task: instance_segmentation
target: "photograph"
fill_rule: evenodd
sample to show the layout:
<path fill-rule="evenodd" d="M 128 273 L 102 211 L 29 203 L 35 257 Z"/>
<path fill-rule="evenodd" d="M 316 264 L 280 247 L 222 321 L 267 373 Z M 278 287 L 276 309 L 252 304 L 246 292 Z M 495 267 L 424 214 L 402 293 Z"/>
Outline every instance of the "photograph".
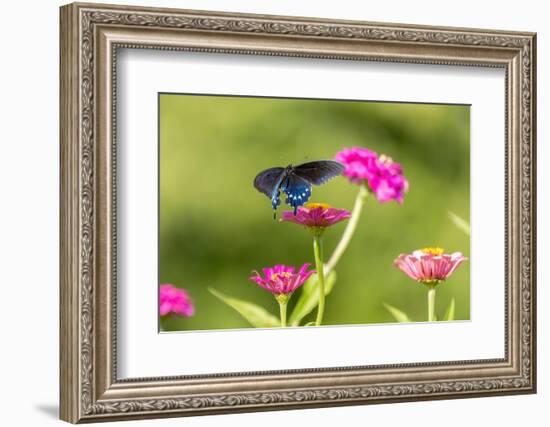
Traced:
<path fill-rule="evenodd" d="M 159 328 L 163 332 L 258 328 L 306 327 L 470 320 L 470 105 L 385 102 L 369 100 L 311 99 L 177 93 L 158 93 L 159 204 L 159 300 Z"/>
<path fill-rule="evenodd" d="M 61 5 L 58 16 L 45 19 L 59 29 L 55 48 L 36 50 L 59 68 L 59 85 L 43 84 L 59 102 L 59 147 L 53 161 L 28 154 L 27 144 L 8 144 L 49 165 L 59 162 L 58 262 L 45 260 L 59 272 L 58 302 L 41 306 L 58 307 L 58 317 L 42 315 L 28 318 L 54 319 L 60 356 L 41 365 L 40 375 L 58 372 L 59 419 L 72 423 L 118 421 L 218 415 L 274 411 L 305 409 L 370 405 L 367 419 L 391 402 L 391 410 L 378 413 L 385 424 L 398 411 L 433 400 L 448 414 L 446 400 L 532 394 L 537 393 L 537 336 L 538 296 L 537 226 L 537 77 L 539 21 L 512 21 L 519 16 L 504 8 L 501 23 L 495 21 L 494 7 L 473 15 L 467 6 L 450 17 L 432 7 L 399 17 L 394 6 L 382 14 L 356 2 L 354 8 L 334 10 L 229 6 L 201 10 L 178 4 L 158 6 L 80 3 Z M 48 191 L 17 191 L 34 207 L 16 211 L 35 213 L 36 194 L 55 200 Z M 27 172 L 30 188 L 43 183 Z M 25 268 L 18 268 L 13 284 L 21 282 Z M 9 318 L 22 320 L 20 304 L 17 309 Z M 33 329 L 28 322 L 8 330 Z M 40 226 L 41 231 L 55 233 L 56 227 Z M 21 241 L 21 227 L 10 227 Z M 56 108 L 41 109 L 47 117 Z M 34 126 L 47 135 L 48 127 Z"/>

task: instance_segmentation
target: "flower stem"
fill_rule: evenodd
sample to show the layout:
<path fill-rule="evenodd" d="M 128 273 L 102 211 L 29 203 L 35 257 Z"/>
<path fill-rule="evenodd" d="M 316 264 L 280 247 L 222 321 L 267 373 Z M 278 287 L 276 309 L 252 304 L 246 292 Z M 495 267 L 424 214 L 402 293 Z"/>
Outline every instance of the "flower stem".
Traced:
<path fill-rule="evenodd" d="M 283 302 L 279 301 L 281 327 L 286 327 L 287 325 L 286 319 L 287 315 L 287 302 Z"/>
<path fill-rule="evenodd" d="M 355 231 L 362 211 L 368 196 L 368 190 L 365 184 L 362 184 L 356 197 L 354 207 L 351 214 L 351 217 L 338 244 L 325 267 L 325 274 L 328 274 L 336 265 L 348 246 Z"/>
<path fill-rule="evenodd" d="M 317 279 L 318 284 L 319 296 L 317 316 L 315 324 L 316 326 L 320 326 L 323 318 L 325 303 L 325 278 L 324 265 L 322 260 L 323 256 L 322 239 L 320 235 L 314 235 L 314 239 L 313 244 L 315 261 L 318 280 Z"/>
<path fill-rule="evenodd" d="M 428 288 L 428 321 L 431 322 L 435 321 L 435 300 L 436 292 L 435 285 L 429 285 Z"/>

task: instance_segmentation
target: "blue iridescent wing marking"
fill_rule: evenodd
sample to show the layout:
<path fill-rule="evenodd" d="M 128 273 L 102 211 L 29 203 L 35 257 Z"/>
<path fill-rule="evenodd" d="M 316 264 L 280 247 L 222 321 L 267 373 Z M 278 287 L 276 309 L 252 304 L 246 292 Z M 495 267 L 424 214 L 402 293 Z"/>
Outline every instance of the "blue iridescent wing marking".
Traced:
<path fill-rule="evenodd" d="M 288 177 L 282 182 L 281 189 L 286 195 L 285 203 L 293 208 L 295 215 L 298 207 L 303 205 L 307 202 L 311 195 L 311 184 L 303 178 L 291 172 Z"/>
<path fill-rule="evenodd" d="M 340 175 L 344 172 L 345 168 L 343 164 L 334 160 L 322 160 L 318 161 L 308 162 L 295 167 L 293 171 L 294 174 L 299 176 L 314 185 L 321 185 L 333 178 Z"/>

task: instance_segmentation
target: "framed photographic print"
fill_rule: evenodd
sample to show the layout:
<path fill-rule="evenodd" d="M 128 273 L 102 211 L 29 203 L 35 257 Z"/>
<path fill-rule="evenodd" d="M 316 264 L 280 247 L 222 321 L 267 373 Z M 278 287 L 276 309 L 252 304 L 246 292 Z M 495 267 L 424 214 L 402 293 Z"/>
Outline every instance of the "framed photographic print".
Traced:
<path fill-rule="evenodd" d="M 60 352 L 61 418 L 72 423 L 84 422 L 527 393 L 536 391 L 536 330 L 535 33 L 436 27 L 89 4 L 72 4 L 61 7 L 61 347 Z"/>

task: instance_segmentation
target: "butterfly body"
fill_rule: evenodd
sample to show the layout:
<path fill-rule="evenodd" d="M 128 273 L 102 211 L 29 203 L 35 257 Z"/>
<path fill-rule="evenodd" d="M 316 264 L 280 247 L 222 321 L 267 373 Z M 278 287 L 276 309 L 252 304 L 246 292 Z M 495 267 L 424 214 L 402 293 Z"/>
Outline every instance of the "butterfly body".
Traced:
<path fill-rule="evenodd" d="M 321 185 L 325 183 L 330 179 L 343 173 L 344 167 L 341 163 L 333 160 L 321 160 L 305 163 L 297 166 L 289 165 L 285 167 L 276 167 L 267 169 L 259 173 L 254 180 L 254 187 L 265 195 L 270 198 L 273 210 L 276 211 L 281 202 L 279 197 L 282 191 L 286 196 L 285 203 L 293 208 L 295 215 L 298 207 L 304 205 L 311 198 L 312 185 Z"/>

